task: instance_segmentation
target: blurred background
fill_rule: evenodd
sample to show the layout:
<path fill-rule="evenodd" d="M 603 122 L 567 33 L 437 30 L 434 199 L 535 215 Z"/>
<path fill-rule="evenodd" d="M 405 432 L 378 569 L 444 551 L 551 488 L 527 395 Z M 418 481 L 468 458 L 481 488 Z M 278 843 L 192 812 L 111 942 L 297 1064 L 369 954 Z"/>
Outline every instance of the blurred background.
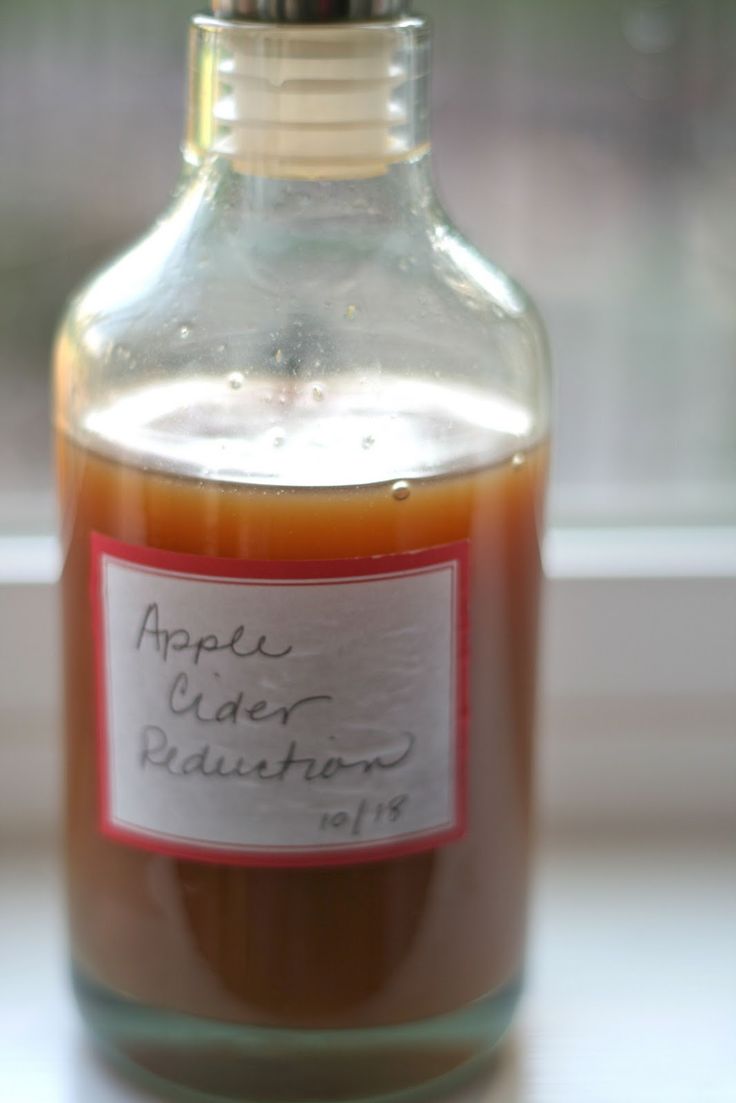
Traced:
<path fill-rule="evenodd" d="M 512 1047 L 484 1103 L 729 1103 L 736 1099 L 736 945 L 736 803 L 736 2 L 732 0 L 416 0 L 435 26 L 434 149 L 439 187 L 455 220 L 493 259 L 532 291 L 549 326 L 557 381 L 557 422 L 550 503 L 539 759 L 541 846 L 533 909 L 529 992 Z M 48 349 L 66 297 L 83 277 L 143 231 L 163 207 L 177 175 L 184 106 L 187 17 L 203 0 L 0 0 L 0 898 L 0 1097 L 32 1103 L 123 1103 L 144 1098 L 114 1085 L 81 1045 L 64 977 L 60 886 L 49 842 L 56 835 L 59 773 L 54 514 L 48 418 Z"/>
<path fill-rule="evenodd" d="M 736 3 L 724 0 L 425 0 L 417 5 L 435 24 L 434 144 L 437 175 L 448 206 L 461 227 L 503 267 L 518 275 L 535 296 L 550 327 L 558 382 L 558 422 L 550 519 L 558 525 L 721 524 L 736 522 L 736 215 Z M 176 176 L 183 116 L 187 14 L 203 7 L 194 0 L 0 0 L 0 524 L 9 531 L 45 531 L 53 526 L 49 457 L 47 369 L 50 339 L 66 296 L 85 274 L 140 233 L 162 208 Z"/>

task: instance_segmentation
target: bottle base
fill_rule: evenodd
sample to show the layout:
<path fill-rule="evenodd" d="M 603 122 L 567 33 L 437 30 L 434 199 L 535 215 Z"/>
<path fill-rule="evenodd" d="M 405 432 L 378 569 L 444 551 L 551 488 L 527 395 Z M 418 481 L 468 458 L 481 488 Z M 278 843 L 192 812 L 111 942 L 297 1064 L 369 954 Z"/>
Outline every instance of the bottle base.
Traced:
<path fill-rule="evenodd" d="M 144 1006 L 96 984 L 75 969 L 73 977 L 75 993 L 88 1028 L 104 1053 L 125 1075 L 167 1091 L 169 1098 L 196 1103 L 219 1101 L 262 1103 L 378 1103 L 408 1103 L 450 1090 L 488 1065 L 512 1018 L 521 987 L 518 979 L 453 1013 L 417 1021 L 379 1028 L 299 1030 L 250 1026 L 194 1017 Z"/>

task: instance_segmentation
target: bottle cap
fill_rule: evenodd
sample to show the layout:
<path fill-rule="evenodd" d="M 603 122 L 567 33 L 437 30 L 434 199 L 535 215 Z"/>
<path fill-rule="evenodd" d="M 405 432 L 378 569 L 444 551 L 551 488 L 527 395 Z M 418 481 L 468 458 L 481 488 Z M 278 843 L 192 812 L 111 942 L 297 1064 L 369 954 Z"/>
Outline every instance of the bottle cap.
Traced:
<path fill-rule="evenodd" d="M 212 13 L 220 19 L 248 20 L 277 23 L 311 23 L 358 22 L 395 19 L 408 14 L 411 0 L 211 0 Z"/>

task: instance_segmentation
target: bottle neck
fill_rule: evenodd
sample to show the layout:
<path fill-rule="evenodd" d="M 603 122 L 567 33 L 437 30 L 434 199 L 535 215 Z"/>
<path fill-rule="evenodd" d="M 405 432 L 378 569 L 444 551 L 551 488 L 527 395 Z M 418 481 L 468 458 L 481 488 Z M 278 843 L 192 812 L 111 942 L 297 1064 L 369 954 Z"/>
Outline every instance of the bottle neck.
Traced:
<path fill-rule="evenodd" d="M 208 156 L 198 164 L 187 166 L 179 199 L 182 217 L 196 219 L 200 228 L 218 226 L 234 241 L 242 234 L 252 247 L 254 240 L 262 238 L 278 251 L 277 241 L 283 239 L 284 248 L 294 246 L 299 241 L 327 243 L 333 237 L 342 249 L 350 242 L 370 240 L 374 248 L 385 235 L 394 235 L 399 228 L 406 234 L 423 233 L 422 224 L 442 222 L 443 215 L 435 193 L 429 153 L 425 150 L 406 160 L 394 163 L 381 173 L 359 177 L 325 178 L 274 176 L 241 171 L 226 157 Z"/>
<path fill-rule="evenodd" d="M 237 174 L 275 180 L 330 181 L 361 180 L 384 176 L 392 166 L 415 162 L 428 150 L 429 33 L 425 21 L 411 17 L 389 22 L 299 25 L 227 21 L 197 16 L 191 28 L 189 115 L 184 151 L 188 163 L 199 166 L 211 158 L 224 159 Z"/>

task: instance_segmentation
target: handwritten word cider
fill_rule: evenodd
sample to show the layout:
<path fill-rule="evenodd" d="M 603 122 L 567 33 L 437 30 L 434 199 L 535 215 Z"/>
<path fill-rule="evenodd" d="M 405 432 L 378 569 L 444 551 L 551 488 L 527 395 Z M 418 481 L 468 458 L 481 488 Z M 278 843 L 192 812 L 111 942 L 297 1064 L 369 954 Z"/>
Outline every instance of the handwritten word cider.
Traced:
<path fill-rule="evenodd" d="M 189 115 L 182 176 L 169 209 L 141 241 L 81 289 L 61 326 L 55 358 L 55 413 L 64 567 L 62 579 L 66 684 L 66 822 L 69 929 L 76 997 L 93 1036 L 118 1063 L 206 1098 L 302 1103 L 391 1097 L 452 1083 L 487 1061 L 511 1021 L 523 965 L 542 505 L 546 483 L 549 385 L 543 330 L 524 292 L 457 235 L 433 194 L 427 129 L 428 41 L 426 25 L 399 0 L 320 1 L 218 0 L 212 15 L 193 19 Z"/>

